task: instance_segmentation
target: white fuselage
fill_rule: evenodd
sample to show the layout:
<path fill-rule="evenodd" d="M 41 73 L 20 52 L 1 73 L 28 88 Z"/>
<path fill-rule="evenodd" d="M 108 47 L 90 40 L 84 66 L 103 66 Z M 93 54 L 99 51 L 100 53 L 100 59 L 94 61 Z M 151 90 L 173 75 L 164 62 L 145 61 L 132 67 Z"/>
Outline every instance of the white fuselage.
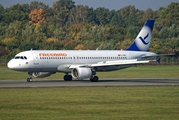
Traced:
<path fill-rule="evenodd" d="M 133 51 L 107 50 L 31 50 L 33 51 L 28 51 L 22 52 L 18 54 L 8 63 L 8 67 L 14 70 L 28 72 L 59 72 L 70 73 L 70 68 L 69 70 L 70 65 L 85 65 L 108 61 L 125 60 L 135 59 L 140 60 L 142 59 L 142 56 L 155 56 L 156 54 L 152 52 Z M 120 66 L 102 67 L 95 69 L 98 71 L 111 71 L 126 68 L 131 66 L 133 65 L 123 65 L 125 66 Z"/>

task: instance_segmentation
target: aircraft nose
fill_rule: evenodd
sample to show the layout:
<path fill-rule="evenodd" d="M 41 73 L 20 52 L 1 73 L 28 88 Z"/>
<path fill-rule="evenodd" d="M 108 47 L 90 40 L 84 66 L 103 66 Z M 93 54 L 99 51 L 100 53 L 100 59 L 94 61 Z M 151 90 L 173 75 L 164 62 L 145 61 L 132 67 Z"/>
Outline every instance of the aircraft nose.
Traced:
<path fill-rule="evenodd" d="M 10 60 L 7 65 L 7 66 L 9 69 L 13 69 L 15 66 L 14 62 L 11 60 Z"/>

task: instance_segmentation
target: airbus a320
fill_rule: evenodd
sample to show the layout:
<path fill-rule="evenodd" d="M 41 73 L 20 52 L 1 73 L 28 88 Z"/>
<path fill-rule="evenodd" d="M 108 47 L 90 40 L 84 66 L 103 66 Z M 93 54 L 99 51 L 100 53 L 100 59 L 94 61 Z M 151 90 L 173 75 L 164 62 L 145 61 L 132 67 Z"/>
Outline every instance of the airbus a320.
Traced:
<path fill-rule="evenodd" d="M 61 72 L 65 74 L 63 79 L 66 81 L 70 81 L 73 79 L 83 80 L 84 79 L 89 78 L 91 82 L 96 82 L 100 79 L 95 74 L 99 71 L 105 72 L 119 70 L 130 67 L 134 65 L 145 63 L 149 63 L 151 61 L 156 61 L 158 56 L 155 52 L 149 52 L 150 45 L 152 36 L 152 32 L 154 24 L 154 20 L 147 20 L 139 33 L 134 41 L 128 49 L 124 50 L 31 50 L 18 53 L 13 59 L 9 61 L 7 65 L 10 69 L 18 71 L 27 72 L 29 76 L 27 79 L 27 83 L 33 81 L 32 76 L 39 78 L 47 77 L 57 72 Z"/>

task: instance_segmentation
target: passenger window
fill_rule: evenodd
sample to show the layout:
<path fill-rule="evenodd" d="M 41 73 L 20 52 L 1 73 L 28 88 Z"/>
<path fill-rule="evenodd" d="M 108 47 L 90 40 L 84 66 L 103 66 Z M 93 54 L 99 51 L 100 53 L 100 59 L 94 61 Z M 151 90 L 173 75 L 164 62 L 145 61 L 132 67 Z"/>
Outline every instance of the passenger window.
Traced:
<path fill-rule="evenodd" d="M 24 55 L 24 59 L 27 59 L 26 55 L 25 57 Z"/>

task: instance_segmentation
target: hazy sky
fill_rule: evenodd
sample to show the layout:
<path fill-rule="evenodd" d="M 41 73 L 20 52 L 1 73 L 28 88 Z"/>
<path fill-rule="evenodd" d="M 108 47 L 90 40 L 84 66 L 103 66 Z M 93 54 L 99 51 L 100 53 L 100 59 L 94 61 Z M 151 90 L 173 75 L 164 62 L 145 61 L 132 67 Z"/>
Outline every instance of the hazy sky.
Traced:
<path fill-rule="evenodd" d="M 126 6 L 133 5 L 138 9 L 141 10 L 145 10 L 149 8 L 153 8 L 151 9 L 156 10 L 161 7 L 165 7 L 171 3 L 172 2 L 179 2 L 179 0 L 73 0 L 75 3 L 75 5 L 86 5 L 95 9 L 99 7 L 103 7 L 108 8 L 111 10 L 116 9 L 114 10 L 118 10 Z M 14 4 L 21 3 L 19 4 L 29 3 L 35 0 L 1 0 L 0 0 L 0 4 L 4 6 L 5 7 L 9 7 Z M 54 2 L 59 0 L 36 0 L 42 2 L 51 7 L 53 3 Z"/>

